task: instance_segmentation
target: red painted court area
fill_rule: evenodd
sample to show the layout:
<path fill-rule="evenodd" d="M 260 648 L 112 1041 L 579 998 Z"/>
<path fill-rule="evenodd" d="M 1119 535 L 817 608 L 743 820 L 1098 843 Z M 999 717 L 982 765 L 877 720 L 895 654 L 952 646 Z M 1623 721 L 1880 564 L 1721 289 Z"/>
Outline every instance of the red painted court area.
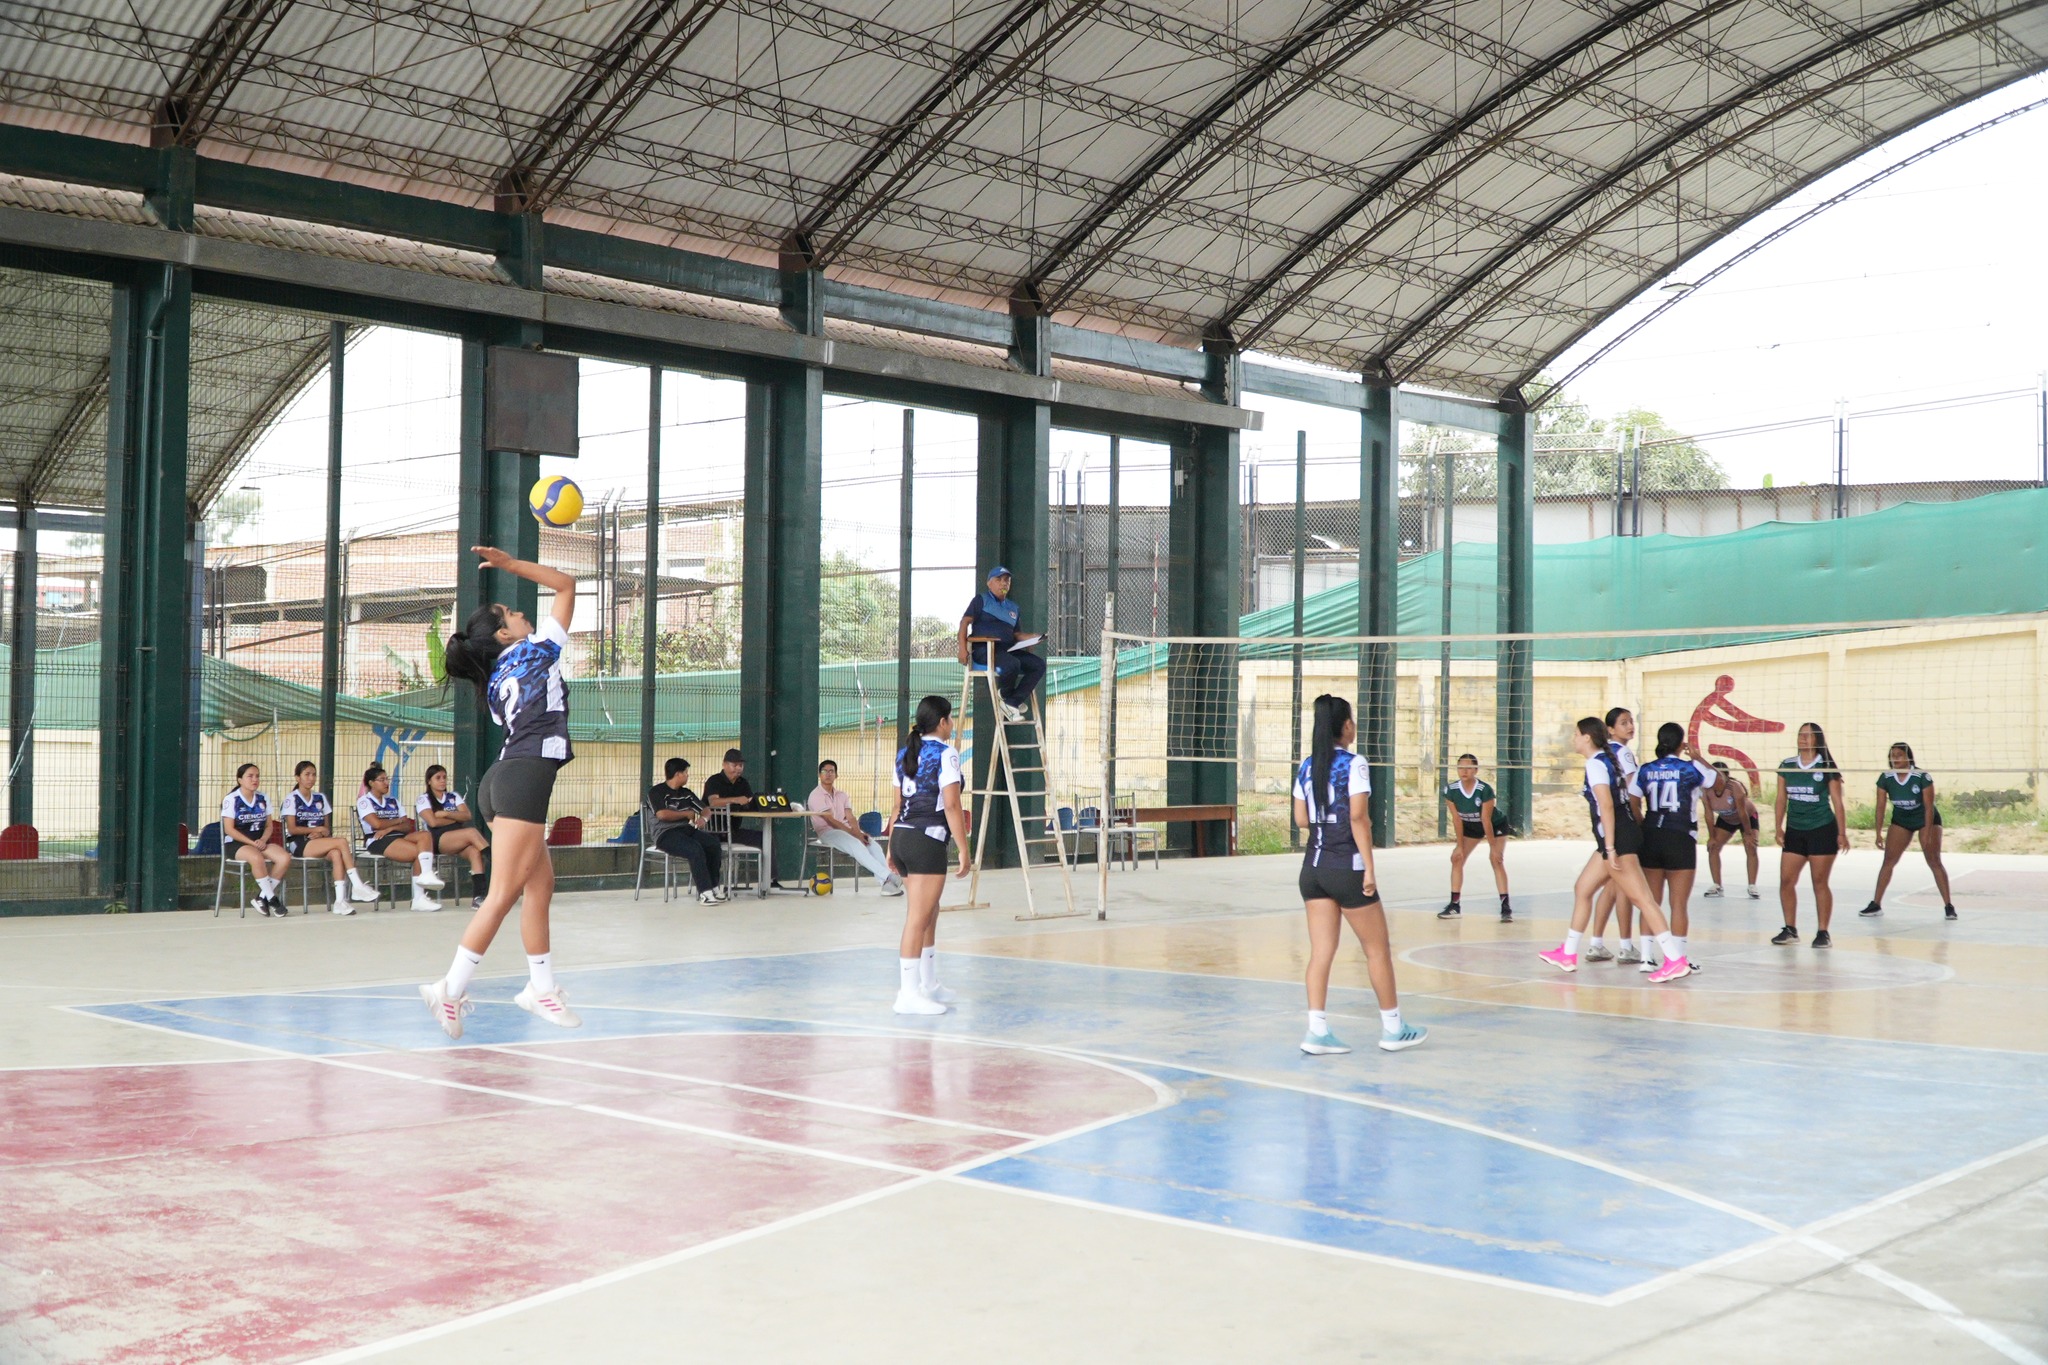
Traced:
<path fill-rule="evenodd" d="M 935 1040 L 757 1033 L 652 1037 L 340 1057 L 0 1073 L 0 1166 L 7 1196 L 5 1333 L 43 1360 L 103 1362 L 300 1359 L 405 1333 L 868 1195 L 1153 1103 L 1139 1080 L 1064 1056 Z"/>

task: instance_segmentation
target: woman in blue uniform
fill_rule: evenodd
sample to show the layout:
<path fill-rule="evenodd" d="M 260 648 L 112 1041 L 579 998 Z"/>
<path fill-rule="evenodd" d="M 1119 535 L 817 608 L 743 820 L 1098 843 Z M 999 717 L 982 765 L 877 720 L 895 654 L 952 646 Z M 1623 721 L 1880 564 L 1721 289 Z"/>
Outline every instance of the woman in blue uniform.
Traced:
<path fill-rule="evenodd" d="M 905 885 L 905 918 L 899 953 L 899 988 L 893 1012 L 908 1015 L 940 1015 L 958 997 L 937 981 L 935 941 L 938 908 L 949 863 L 947 848 L 949 838 L 958 846 L 956 877 L 965 878 L 971 870 L 966 817 L 961 801 L 963 780 L 959 755 L 950 743 L 953 727 L 952 704 L 942 696 L 928 695 L 919 702 L 913 723 L 899 752 L 887 838 L 889 866 Z"/>
<path fill-rule="evenodd" d="M 415 818 L 420 828 L 431 840 L 433 855 L 449 854 L 463 857 L 469 866 L 473 893 L 472 906 L 480 906 L 488 892 L 489 880 L 485 861 L 488 849 L 484 835 L 473 826 L 470 809 L 460 793 L 450 791 L 447 769 L 436 763 L 426 770 L 423 780 L 424 789 L 415 802 Z"/>
<path fill-rule="evenodd" d="M 1700 762 L 1686 743 L 1684 727 L 1669 721 L 1658 728 L 1654 760 L 1641 766 L 1636 776 L 1645 809 L 1639 863 L 1653 902 L 1668 899 L 1671 935 L 1681 956 L 1691 963 L 1687 941 L 1689 926 L 1689 897 L 1696 877 L 1698 809 L 1700 795 L 1714 791 L 1721 774 L 1710 765 Z M 1656 971 L 1656 963 L 1646 953 L 1637 970 L 1646 973 Z"/>
<path fill-rule="evenodd" d="M 224 849 L 230 841 L 235 845 L 231 857 L 250 865 L 257 873 L 259 895 L 250 904 L 264 917 L 284 917 L 288 911 L 278 893 L 292 856 L 285 847 L 266 842 L 273 817 L 268 796 L 260 791 L 261 772 L 254 763 L 244 763 L 237 768 L 235 788 L 224 798 L 220 812 L 220 827 Z"/>
<path fill-rule="evenodd" d="M 477 808 L 491 830 L 494 871 L 489 892 L 466 929 L 447 976 L 419 988 L 431 1014 L 451 1038 L 461 1037 L 463 1016 L 469 1011 L 468 985 L 503 920 L 522 897 L 521 932 L 529 964 L 530 981 L 515 998 L 516 1005 L 559 1027 L 580 1026 L 552 971 L 549 913 L 555 878 L 545 842 L 551 796 L 559 768 L 572 760 L 563 662 L 576 599 L 576 582 L 570 575 L 487 546 L 475 546 L 484 566 L 534 583 L 553 594 L 551 613 L 537 623 L 499 602 L 478 606 L 445 647 L 446 673 L 475 685 L 505 737 L 500 756 L 479 781 Z"/>
<path fill-rule="evenodd" d="M 1311 755 L 1300 763 L 1293 789 L 1294 821 L 1311 834 L 1297 882 L 1308 919 L 1311 953 L 1306 974 L 1308 1026 L 1299 1049 L 1311 1055 L 1343 1054 L 1352 1050 L 1329 1029 L 1326 1010 L 1329 975 L 1341 942 L 1342 924 L 1348 922 L 1363 948 L 1383 1027 L 1378 1047 L 1387 1051 L 1400 1051 L 1423 1042 L 1428 1030 L 1401 1020 L 1388 931 L 1372 861 L 1368 769 L 1349 751 L 1357 736 L 1352 707 L 1346 699 L 1325 693 L 1315 699 Z"/>
<path fill-rule="evenodd" d="M 326 858 L 330 864 L 334 893 L 333 914 L 353 915 L 353 902 L 372 903 L 378 899 L 378 892 L 362 880 L 348 841 L 334 834 L 333 808 L 326 795 L 316 790 L 319 775 L 316 763 L 301 760 L 294 769 L 295 785 L 280 803 L 286 847 L 293 857 Z"/>
<path fill-rule="evenodd" d="M 443 907 L 430 893 L 444 884 L 434 871 L 431 838 L 418 830 L 416 822 L 404 814 L 402 803 L 393 791 L 393 781 L 387 769 L 374 763 L 363 774 L 363 790 L 356 801 L 356 815 L 362 830 L 365 852 L 412 868 L 412 910 L 433 913 Z"/>

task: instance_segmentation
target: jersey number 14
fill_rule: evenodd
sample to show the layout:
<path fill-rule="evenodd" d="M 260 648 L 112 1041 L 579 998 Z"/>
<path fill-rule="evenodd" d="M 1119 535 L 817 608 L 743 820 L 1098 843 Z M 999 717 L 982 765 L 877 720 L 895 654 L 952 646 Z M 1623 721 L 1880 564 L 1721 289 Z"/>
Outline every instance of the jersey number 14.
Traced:
<path fill-rule="evenodd" d="M 1647 785 L 1646 801 L 1651 811 L 1675 814 L 1681 812 L 1680 783 L 1676 778 L 1654 778 Z"/>

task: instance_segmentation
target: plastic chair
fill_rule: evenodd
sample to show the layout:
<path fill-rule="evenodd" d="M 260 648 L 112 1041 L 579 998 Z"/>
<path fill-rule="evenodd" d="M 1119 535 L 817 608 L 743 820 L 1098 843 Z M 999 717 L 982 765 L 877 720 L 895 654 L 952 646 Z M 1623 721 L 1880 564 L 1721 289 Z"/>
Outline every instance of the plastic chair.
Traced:
<path fill-rule="evenodd" d="M 202 827 L 198 837 L 191 849 L 191 856 L 219 855 L 221 848 L 222 837 L 218 822 L 210 822 Z"/>
<path fill-rule="evenodd" d="M 563 816 L 555 820 L 549 831 L 546 842 L 549 847 L 580 846 L 583 842 L 583 826 L 580 817 L 572 816 Z"/>
<path fill-rule="evenodd" d="M 605 841 L 610 844 L 619 845 L 633 844 L 641 842 L 640 831 L 647 822 L 643 821 L 642 815 L 647 808 L 643 807 L 641 811 L 637 811 L 627 817 L 618 836 Z"/>
<path fill-rule="evenodd" d="M 352 816 L 357 834 L 356 859 L 358 866 L 379 898 L 373 905 L 374 909 L 381 910 L 383 897 L 388 889 L 395 909 L 397 891 L 395 878 L 387 877 L 382 870 L 394 867 L 394 861 L 382 854 L 371 852 L 368 846 L 374 837 L 363 823 L 360 811 L 355 811 Z"/>
<path fill-rule="evenodd" d="M 29 824 L 13 824 L 0 830 L 0 861 L 23 860 L 35 860 L 39 858 L 39 835 L 36 828 Z"/>
<path fill-rule="evenodd" d="M 669 902 L 675 881 L 674 865 L 679 859 L 657 845 L 658 834 L 653 838 L 642 838 L 642 831 L 652 831 L 658 828 L 650 807 L 644 805 L 629 821 L 629 827 L 633 832 L 640 849 L 635 886 L 635 901 L 639 900 L 647 866 L 650 860 L 659 859 L 661 865 L 664 904 Z"/>
<path fill-rule="evenodd" d="M 879 811 L 869 811 L 860 815 L 857 821 L 858 827 L 872 838 L 878 838 L 883 834 L 884 826 L 884 818 Z"/>
<path fill-rule="evenodd" d="M 732 813 L 730 807 L 721 807 L 712 812 L 710 828 L 720 837 L 724 864 L 721 873 L 725 884 L 729 889 L 737 884 L 734 875 L 736 865 L 751 861 L 756 884 L 763 873 L 762 851 L 759 847 L 735 843 L 732 837 Z"/>

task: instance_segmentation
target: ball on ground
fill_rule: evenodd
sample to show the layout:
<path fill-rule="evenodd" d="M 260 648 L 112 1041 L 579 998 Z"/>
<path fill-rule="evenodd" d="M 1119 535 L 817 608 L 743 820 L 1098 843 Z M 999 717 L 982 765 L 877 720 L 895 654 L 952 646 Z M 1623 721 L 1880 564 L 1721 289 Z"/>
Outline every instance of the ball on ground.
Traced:
<path fill-rule="evenodd" d="M 529 501 L 533 516 L 544 525 L 561 528 L 573 525 L 578 519 L 583 509 L 583 498 L 579 488 L 572 480 L 562 476 L 548 476 L 537 481 L 530 490 Z"/>

